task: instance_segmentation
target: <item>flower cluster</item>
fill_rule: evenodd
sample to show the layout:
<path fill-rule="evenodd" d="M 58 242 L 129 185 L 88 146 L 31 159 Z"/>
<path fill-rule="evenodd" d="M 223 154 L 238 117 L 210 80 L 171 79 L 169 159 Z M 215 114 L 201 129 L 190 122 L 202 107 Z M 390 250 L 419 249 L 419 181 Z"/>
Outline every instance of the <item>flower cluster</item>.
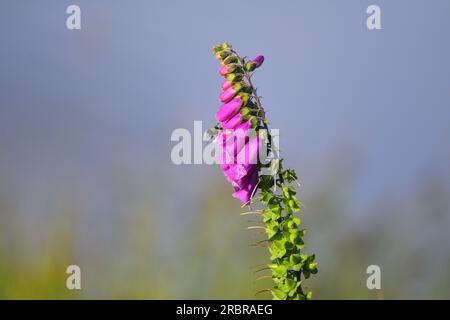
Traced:
<path fill-rule="evenodd" d="M 274 288 L 260 291 L 270 291 L 275 299 L 289 300 L 310 299 L 313 293 L 304 291 L 303 282 L 318 271 L 314 255 L 303 254 L 305 229 L 300 229 L 301 221 L 295 214 L 300 211 L 300 204 L 293 184 L 297 182 L 297 175 L 293 169 L 283 169 L 283 160 L 278 158 L 268 162 L 261 162 L 260 154 L 266 155 L 271 151 L 275 152 L 263 107 L 251 80 L 254 70 L 262 65 L 264 57 L 260 55 L 252 60 L 241 58 L 227 43 L 214 46 L 214 53 L 221 62 L 219 72 L 225 79 L 219 99 L 223 104 L 217 113 L 218 124 L 215 128 L 220 130 L 217 137 L 221 152 L 219 161 L 226 178 L 234 188 L 233 196 L 246 204 L 255 204 L 253 200 L 259 189 L 259 205 L 263 207 L 242 214 L 260 214 L 264 226 L 252 226 L 248 229 L 263 229 L 268 237 L 257 244 L 268 243 L 271 263 L 259 271 L 270 270 L 271 276 L 263 276 L 258 279 L 271 277 L 275 284 Z M 260 175 L 259 170 L 264 167 L 270 174 Z M 260 152 L 264 146 L 264 153 Z"/>

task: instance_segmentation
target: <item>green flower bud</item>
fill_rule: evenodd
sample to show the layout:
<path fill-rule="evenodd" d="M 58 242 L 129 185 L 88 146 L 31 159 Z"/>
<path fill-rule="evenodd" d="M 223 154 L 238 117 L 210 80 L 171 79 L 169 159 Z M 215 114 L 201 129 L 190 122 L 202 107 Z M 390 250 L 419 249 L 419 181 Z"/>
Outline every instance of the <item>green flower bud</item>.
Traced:
<path fill-rule="evenodd" d="M 250 71 L 250 72 L 256 69 L 257 65 L 257 64 L 251 61 L 250 61 L 248 62 L 247 62 L 245 66 L 246 68 L 246 70 Z"/>
<path fill-rule="evenodd" d="M 224 64 L 237 63 L 238 61 L 237 57 L 234 55 L 231 54 L 227 56 L 223 61 Z"/>
<path fill-rule="evenodd" d="M 219 45 L 215 45 L 213 48 L 213 52 L 216 54 L 219 52 L 223 50 L 222 45 L 218 44 Z"/>
<path fill-rule="evenodd" d="M 251 101 L 251 97 L 248 93 L 242 92 L 238 94 L 238 98 L 239 96 L 243 102 L 243 106 L 244 106 Z"/>
<path fill-rule="evenodd" d="M 243 72 L 241 66 L 237 64 L 230 64 L 228 65 L 227 66 L 227 72 L 228 74 L 233 73 L 241 73 Z"/>
<path fill-rule="evenodd" d="M 243 107 L 245 108 L 241 108 L 240 112 L 243 117 L 249 116 L 251 114 L 251 110 L 247 107 Z"/>
<path fill-rule="evenodd" d="M 252 117 L 250 118 L 251 126 L 254 129 L 258 127 L 259 125 L 259 121 L 257 117 Z"/>
<path fill-rule="evenodd" d="M 248 93 L 252 93 L 252 87 L 248 86 L 249 85 L 244 85 L 242 89 L 242 91 Z"/>
<path fill-rule="evenodd" d="M 224 59 L 233 53 L 230 52 L 232 51 L 227 50 L 223 50 L 221 51 L 216 54 L 216 57 L 220 60 Z"/>
<path fill-rule="evenodd" d="M 245 86 L 243 83 L 239 82 L 235 84 L 232 87 L 234 91 L 234 92 L 238 93 L 243 90 L 243 89 Z"/>
<path fill-rule="evenodd" d="M 258 111 L 257 109 L 249 106 L 245 107 L 242 107 L 240 110 L 240 112 L 243 118 L 247 119 L 247 120 L 257 115 Z"/>
<path fill-rule="evenodd" d="M 242 120 L 245 122 L 246 121 L 250 121 L 250 123 L 253 130 L 259 126 L 259 121 L 257 117 L 250 115 L 252 114 L 248 114 L 244 116 L 242 116 Z"/>
<path fill-rule="evenodd" d="M 227 75 L 226 79 L 231 82 L 237 82 L 242 80 L 243 76 L 243 74 L 237 73 L 231 73 Z"/>

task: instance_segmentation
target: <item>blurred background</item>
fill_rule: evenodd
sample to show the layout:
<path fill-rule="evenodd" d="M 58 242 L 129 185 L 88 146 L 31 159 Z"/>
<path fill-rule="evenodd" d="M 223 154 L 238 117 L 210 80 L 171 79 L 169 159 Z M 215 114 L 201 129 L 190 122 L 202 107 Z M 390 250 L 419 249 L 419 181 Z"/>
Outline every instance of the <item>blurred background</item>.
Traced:
<path fill-rule="evenodd" d="M 302 185 L 299 196 L 303 204 L 302 219 L 307 230 L 306 251 L 316 253 L 320 272 L 306 284 L 316 299 L 450 299 L 450 94 L 450 2 L 444 0 L 346 1 L 178 1 L 170 0 L 134 1 L 25 1 L 3 0 L 0 5 L 0 298 L 203 299 L 266 299 L 271 297 L 254 293 L 272 285 L 270 280 L 255 281 L 257 266 L 268 261 L 267 250 L 248 246 L 262 236 L 245 230 L 251 219 L 238 215 L 243 212 L 217 166 L 199 165 L 174 165 L 170 160 L 172 130 L 180 127 L 193 131 L 193 120 L 202 120 L 205 129 L 214 125 L 221 80 L 217 72 L 219 65 L 210 51 L 215 43 L 228 41 L 243 55 L 265 54 L 266 61 L 254 77 L 273 128 L 279 128 L 281 151 L 287 166 L 297 169 Z M 66 267 L 72 263 L 81 266 L 83 290 L 66 290 Z M 73 3 L 81 6 L 81 30 L 66 29 L 66 8 Z M 381 268 L 381 290 L 366 289 L 366 268 L 373 263 Z M 368 31 L 366 8 L 372 4 L 380 5 L 382 30 Z"/>

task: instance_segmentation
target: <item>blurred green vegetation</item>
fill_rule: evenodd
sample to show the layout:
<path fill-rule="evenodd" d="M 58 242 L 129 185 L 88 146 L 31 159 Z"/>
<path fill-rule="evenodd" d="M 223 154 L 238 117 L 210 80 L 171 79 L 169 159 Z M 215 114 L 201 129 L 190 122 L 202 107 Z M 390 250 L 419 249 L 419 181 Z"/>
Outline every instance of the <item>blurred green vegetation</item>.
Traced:
<path fill-rule="evenodd" d="M 126 215 L 81 223 L 79 201 L 66 201 L 50 220 L 38 217 L 30 223 L 20 213 L 17 199 L 4 188 L 0 189 L 0 299 L 94 299 L 270 299 L 268 294 L 254 295 L 258 291 L 271 286 L 271 279 L 254 281 L 265 272 L 254 273 L 260 266 L 268 262 L 268 254 L 265 248 L 250 245 L 265 236 L 255 231 L 244 230 L 258 217 L 238 215 L 244 211 L 231 197 L 229 187 L 217 171 L 213 177 L 200 177 L 197 186 L 199 190 L 190 209 L 194 214 L 182 212 L 170 213 L 161 207 L 161 200 L 147 196 L 126 198 L 133 193 L 125 190 L 120 201 L 126 202 Z M 446 183 L 437 175 L 427 175 L 414 195 L 402 198 L 401 194 L 389 193 L 383 195 L 370 207 L 361 211 L 354 209 L 356 166 L 351 158 L 332 162 L 316 184 L 302 187 L 299 195 L 303 205 L 302 220 L 307 229 L 306 250 L 317 254 L 320 272 L 306 283 L 306 287 L 314 291 L 314 299 L 353 299 L 450 298 L 450 264 L 448 222 L 449 202 Z M 382 290 L 369 291 L 366 287 L 366 267 L 372 264 L 380 265 L 382 272 Z M 82 290 L 68 291 L 65 286 L 67 276 L 66 269 L 69 264 L 80 265 L 82 273 Z"/>

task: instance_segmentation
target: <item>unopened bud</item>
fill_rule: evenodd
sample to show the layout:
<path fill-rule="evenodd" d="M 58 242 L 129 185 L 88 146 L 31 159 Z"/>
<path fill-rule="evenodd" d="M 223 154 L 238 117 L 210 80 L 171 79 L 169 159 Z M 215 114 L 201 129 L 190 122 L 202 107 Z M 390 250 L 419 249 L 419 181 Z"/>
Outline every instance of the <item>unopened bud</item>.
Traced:
<path fill-rule="evenodd" d="M 230 101 L 233 97 L 243 89 L 244 85 L 241 83 L 236 83 L 231 87 L 226 90 L 220 95 L 219 100 L 226 103 Z"/>
<path fill-rule="evenodd" d="M 253 107 L 252 105 L 248 105 L 245 107 L 241 108 L 240 112 L 243 117 L 250 118 L 252 116 L 256 116 L 258 112 L 258 110 L 254 108 Z"/>
<path fill-rule="evenodd" d="M 223 43 L 222 46 L 223 49 L 231 49 L 232 48 L 231 45 L 230 45 L 227 43 Z"/>
<path fill-rule="evenodd" d="M 248 62 L 247 62 L 245 66 L 246 68 L 246 70 L 251 71 L 253 71 L 257 67 L 256 63 L 252 62 L 254 61 L 250 61 Z"/>
<path fill-rule="evenodd" d="M 243 101 L 243 105 L 246 105 L 251 99 L 250 95 L 249 94 L 244 92 L 240 92 L 238 95 L 241 99 Z"/>
<path fill-rule="evenodd" d="M 220 60 L 224 59 L 230 55 L 231 55 L 231 51 L 227 50 L 223 50 L 219 52 L 216 55 L 216 57 Z"/>
<path fill-rule="evenodd" d="M 242 67 L 237 64 L 231 64 L 227 65 L 223 65 L 219 70 L 220 75 L 225 76 L 228 74 L 233 73 L 242 73 Z"/>
<path fill-rule="evenodd" d="M 232 86 L 232 83 L 230 81 L 226 81 L 221 85 L 221 89 L 224 90 L 225 90 Z"/>
<path fill-rule="evenodd" d="M 250 115 L 251 111 L 248 107 L 243 107 L 245 108 L 241 108 L 240 111 L 240 112 L 243 117 L 245 117 Z"/>
<path fill-rule="evenodd" d="M 258 127 L 259 125 L 259 121 L 257 117 L 251 117 L 250 120 L 251 125 L 252 129 L 254 129 Z"/>
<path fill-rule="evenodd" d="M 234 55 L 231 54 L 227 56 L 223 61 L 224 64 L 237 63 L 238 61 L 237 57 Z"/>
<path fill-rule="evenodd" d="M 231 73 L 227 75 L 226 79 L 229 81 L 234 83 L 235 82 L 241 81 L 243 77 L 243 75 L 239 73 Z"/>
<path fill-rule="evenodd" d="M 253 60 L 253 61 L 256 65 L 256 67 L 260 67 L 263 63 L 264 61 L 264 56 L 260 55 L 256 56 Z"/>
<path fill-rule="evenodd" d="M 213 52 L 217 54 L 219 52 L 223 50 L 222 45 L 220 44 L 216 45 L 213 47 Z"/>
<path fill-rule="evenodd" d="M 252 71 L 259 67 L 263 64 L 264 60 L 264 56 L 260 55 L 259 55 L 252 60 L 247 62 L 245 66 L 248 71 Z"/>
<path fill-rule="evenodd" d="M 251 86 L 248 85 L 244 85 L 242 89 L 242 91 L 248 93 L 252 93 L 252 91 L 253 91 Z"/>

